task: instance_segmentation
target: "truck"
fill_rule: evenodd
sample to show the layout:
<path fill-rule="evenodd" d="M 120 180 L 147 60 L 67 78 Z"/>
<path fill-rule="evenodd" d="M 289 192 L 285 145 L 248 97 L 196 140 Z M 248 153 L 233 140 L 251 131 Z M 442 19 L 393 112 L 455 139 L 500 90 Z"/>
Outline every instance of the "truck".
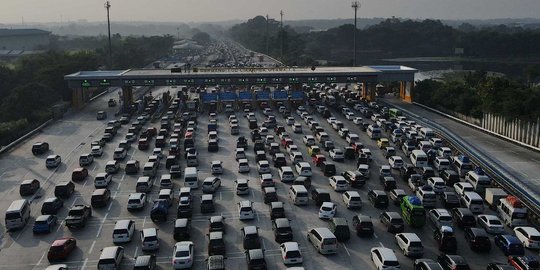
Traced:
<path fill-rule="evenodd" d="M 80 205 L 75 205 L 69 210 L 68 215 L 65 220 L 65 223 L 68 228 L 81 228 L 85 226 L 87 221 L 92 215 L 92 210 L 90 206 L 79 204 Z"/>
<path fill-rule="evenodd" d="M 486 188 L 485 191 L 485 197 L 484 199 L 492 209 L 495 209 L 499 200 L 507 197 L 508 195 L 503 189 L 497 188 Z"/>

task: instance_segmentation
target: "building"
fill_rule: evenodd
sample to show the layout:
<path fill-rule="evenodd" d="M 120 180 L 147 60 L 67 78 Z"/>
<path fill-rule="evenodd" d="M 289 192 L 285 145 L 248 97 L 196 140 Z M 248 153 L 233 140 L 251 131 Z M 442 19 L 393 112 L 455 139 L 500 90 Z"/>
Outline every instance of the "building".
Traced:
<path fill-rule="evenodd" d="M 0 50 L 5 51 L 24 51 L 45 50 L 49 48 L 50 44 L 50 32 L 38 29 L 10 29 L 0 28 Z"/>

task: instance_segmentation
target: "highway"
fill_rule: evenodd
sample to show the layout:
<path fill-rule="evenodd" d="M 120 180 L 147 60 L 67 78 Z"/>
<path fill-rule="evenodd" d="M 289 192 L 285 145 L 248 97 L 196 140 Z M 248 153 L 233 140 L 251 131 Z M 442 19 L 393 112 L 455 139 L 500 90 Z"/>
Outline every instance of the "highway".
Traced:
<path fill-rule="evenodd" d="M 21 231 L 5 232 L 3 214 L 0 220 L 0 229 L 3 233 L 0 241 L 0 269 L 43 269 L 49 265 L 45 253 L 53 240 L 65 236 L 74 236 L 78 242 L 78 248 L 69 258 L 67 262 L 71 269 L 95 269 L 102 248 L 113 245 L 111 237 L 115 221 L 121 219 L 131 219 L 135 221 L 137 231 L 143 228 L 154 227 L 159 228 L 160 250 L 156 253 L 159 269 L 171 269 L 172 248 L 175 242 L 172 236 L 172 232 L 175 215 L 174 207 L 170 208 L 168 222 L 155 224 L 149 218 L 149 205 L 141 212 L 128 213 L 126 206 L 128 195 L 135 191 L 135 182 L 140 175 L 125 175 L 122 161 L 122 168 L 109 187 L 113 199 L 106 208 L 96 209 L 86 228 L 71 231 L 61 224 L 51 233 L 46 235 L 32 235 L 32 221 Z M 10 152 L 0 157 L 0 179 L 3 187 L 0 193 L 0 209 L 5 210 L 13 200 L 19 199 L 18 186 L 23 179 L 34 178 L 40 180 L 42 187 L 37 196 L 31 197 L 33 218 L 37 217 L 43 200 L 52 196 L 55 183 L 70 179 L 71 171 L 78 166 L 78 156 L 90 151 L 90 142 L 100 138 L 107 121 L 97 121 L 94 114 L 99 110 L 106 110 L 109 114 L 108 120 L 112 120 L 113 110 L 107 107 L 106 101 L 117 93 L 111 93 L 101 97 L 78 112 L 72 113 L 48 127 Z M 247 153 L 251 168 L 248 174 L 237 174 L 237 162 L 233 159 L 236 136 L 231 136 L 226 116 L 222 114 L 218 115 L 220 148 L 217 153 L 208 153 L 206 139 L 208 118 L 205 113 L 200 113 L 195 146 L 199 153 L 200 180 L 210 175 L 210 161 L 219 160 L 224 162 L 225 173 L 221 176 L 222 186 L 214 196 L 217 207 L 216 215 L 226 216 L 226 228 L 227 269 L 246 269 L 240 228 L 249 225 L 258 226 L 269 269 L 285 269 L 280 256 L 278 245 L 273 239 L 268 206 L 263 203 L 251 142 Z M 364 203 L 363 209 L 354 211 L 346 209 L 341 199 L 341 193 L 330 191 L 332 201 L 338 204 L 337 216 L 346 218 L 350 225 L 353 214 L 360 213 L 371 216 L 375 227 L 375 236 L 371 238 L 359 238 L 352 232 L 350 241 L 340 244 L 337 255 L 325 256 L 318 254 L 306 238 L 307 229 L 315 227 L 327 227 L 327 222 L 317 218 L 318 208 L 311 201 L 309 206 L 294 206 L 287 197 L 288 185 L 275 180 L 279 199 L 285 203 L 286 213 L 293 226 L 294 238 L 300 245 L 304 258 L 305 269 L 374 269 L 368 252 L 372 247 L 383 246 L 394 249 L 403 269 L 412 270 L 412 259 L 403 256 L 394 242 L 394 235 L 388 232 L 377 219 L 382 210 L 374 208 L 369 202 L 366 194 L 369 189 L 382 189 L 378 179 L 379 167 L 388 163 L 375 143 L 353 123 L 334 111 L 333 115 L 344 123 L 351 131 L 360 135 L 361 142 L 373 152 L 372 175 L 365 187 L 358 189 Z M 87 180 L 76 184 L 76 194 L 66 201 L 64 209 L 59 212 L 59 221 L 64 219 L 71 204 L 90 203 L 90 196 L 93 191 L 93 176 L 104 171 L 105 162 L 112 159 L 112 152 L 120 140 L 124 138 L 127 128 L 125 124 L 111 143 L 106 144 L 104 156 L 97 158 L 89 168 L 90 176 Z M 192 236 L 195 246 L 195 269 L 204 269 L 204 260 L 207 256 L 208 214 L 201 214 L 199 210 L 201 190 L 196 190 L 195 195 Z M 504 262 L 507 258 L 492 244 L 491 252 L 482 254 L 471 252 L 465 241 L 462 230 L 457 230 L 458 253 L 466 258 L 473 269 L 484 269 L 487 263 L 495 261 Z M 422 240 L 425 248 L 425 257 L 435 259 L 439 255 L 429 222 L 421 229 L 406 226 L 405 231 L 417 233 Z M 143 254 L 137 232 L 132 242 L 124 245 L 125 254 L 121 269 L 131 269 L 135 256 Z M 236 203 L 246 199 L 253 201 L 257 217 L 252 221 L 239 221 Z M 308 162 L 307 149 L 302 142 L 303 135 L 312 133 L 303 120 L 293 112 L 296 121 L 302 124 L 303 134 L 294 134 L 288 125 L 286 129 Z M 338 147 L 343 147 L 347 144 L 320 115 L 312 114 L 329 134 Z M 250 194 L 245 197 L 236 195 L 233 181 L 239 178 L 250 178 Z M 50 170 L 45 168 L 44 162 L 45 156 L 53 153 L 61 155 L 63 163 L 58 169 Z M 52 150 L 45 155 L 33 156 L 30 150 L 33 143 L 39 141 L 48 141 Z M 313 165 L 313 186 L 331 190 L 327 178 Z M 153 146 L 153 141 L 149 151 L 138 151 L 135 143 L 129 151 L 127 160 L 135 159 L 145 163 Z M 338 173 L 356 168 L 356 161 L 336 162 Z M 240 134 L 249 138 L 248 122 L 239 111 Z M 394 171 L 398 186 L 411 195 L 411 190 L 398 178 L 399 174 Z M 176 89 L 161 88 L 151 91 L 156 96 L 169 89 L 175 95 Z M 150 193 L 150 201 L 156 198 L 159 188 L 157 183 Z M 180 179 L 173 181 L 176 192 L 183 185 Z M 259 124 L 265 119 L 260 110 L 256 110 Z M 271 168 L 274 179 L 278 179 L 277 168 Z M 283 124 L 284 120 L 274 109 L 278 122 Z M 166 173 L 163 162 L 157 176 Z M 151 126 L 159 127 L 159 123 L 147 123 L 143 128 Z M 391 205 L 387 211 L 400 211 L 396 206 Z M 182 157 L 180 166 L 185 167 L 185 162 Z M 288 166 L 292 164 L 287 157 Z M 406 157 L 400 150 L 399 155 Z M 438 201 L 438 208 L 443 205 Z M 490 209 L 485 213 L 493 213 Z"/>

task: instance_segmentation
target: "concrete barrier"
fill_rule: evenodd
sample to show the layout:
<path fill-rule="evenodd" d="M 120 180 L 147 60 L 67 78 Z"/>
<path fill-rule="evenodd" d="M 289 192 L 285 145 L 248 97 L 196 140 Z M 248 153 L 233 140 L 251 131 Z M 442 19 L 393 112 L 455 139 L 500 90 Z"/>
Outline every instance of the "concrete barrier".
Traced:
<path fill-rule="evenodd" d="M 12 142 L 1 149 L 0 150 L 0 154 L 2 154 L 8 151 L 23 141 L 32 136 L 40 131 L 48 125 L 53 122 L 54 119 L 49 119 L 44 123 L 39 126 L 26 134 Z"/>

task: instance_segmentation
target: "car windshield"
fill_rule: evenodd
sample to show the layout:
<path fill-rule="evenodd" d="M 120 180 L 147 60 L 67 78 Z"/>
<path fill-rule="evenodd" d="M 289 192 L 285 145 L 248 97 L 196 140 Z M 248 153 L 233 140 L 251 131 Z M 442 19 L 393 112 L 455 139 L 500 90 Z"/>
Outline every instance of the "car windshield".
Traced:
<path fill-rule="evenodd" d="M 189 255 L 189 251 L 177 251 L 175 255 L 175 257 L 188 257 Z"/>

